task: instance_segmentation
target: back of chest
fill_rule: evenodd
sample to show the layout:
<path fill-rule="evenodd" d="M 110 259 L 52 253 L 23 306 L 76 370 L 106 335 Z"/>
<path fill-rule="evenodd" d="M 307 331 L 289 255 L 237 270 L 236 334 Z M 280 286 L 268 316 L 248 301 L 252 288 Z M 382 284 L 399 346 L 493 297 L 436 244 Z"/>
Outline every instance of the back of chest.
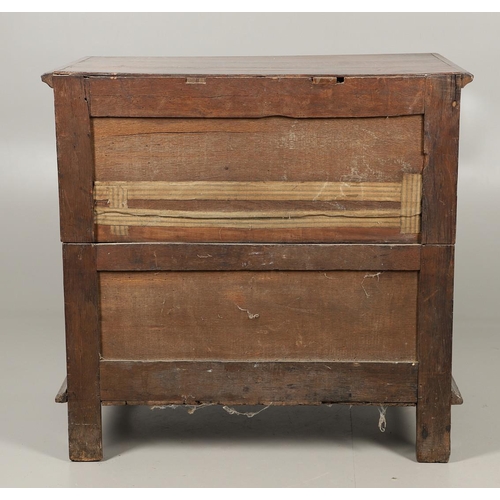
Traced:
<path fill-rule="evenodd" d="M 100 404 L 342 404 L 417 405 L 417 455 L 420 461 L 448 460 L 451 392 L 451 332 L 460 90 L 472 77 L 436 55 L 393 56 L 195 60 L 91 58 L 46 77 L 55 89 L 62 237 L 64 252 L 70 422 L 70 454 L 73 460 L 95 460 L 101 456 Z"/>

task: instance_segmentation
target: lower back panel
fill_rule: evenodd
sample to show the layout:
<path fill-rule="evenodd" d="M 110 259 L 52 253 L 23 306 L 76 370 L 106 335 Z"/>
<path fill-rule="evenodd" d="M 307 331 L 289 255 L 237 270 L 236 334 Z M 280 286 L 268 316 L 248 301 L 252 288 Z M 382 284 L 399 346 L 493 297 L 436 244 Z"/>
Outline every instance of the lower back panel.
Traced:
<path fill-rule="evenodd" d="M 417 272 L 329 271 L 265 271 L 259 272 L 221 271 L 163 272 L 100 272 L 102 357 L 108 360 L 123 360 L 302 361 L 416 361 L 416 318 Z"/>

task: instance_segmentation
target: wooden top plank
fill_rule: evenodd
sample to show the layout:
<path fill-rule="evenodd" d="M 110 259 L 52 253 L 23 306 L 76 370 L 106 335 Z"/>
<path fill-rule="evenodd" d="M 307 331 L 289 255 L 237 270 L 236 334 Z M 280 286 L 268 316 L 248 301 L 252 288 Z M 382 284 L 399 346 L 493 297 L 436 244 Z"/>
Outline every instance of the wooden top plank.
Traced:
<path fill-rule="evenodd" d="M 454 74 L 466 75 L 465 84 L 472 79 L 472 75 L 438 54 L 424 53 L 409 54 L 341 55 L 305 56 L 270 56 L 204 57 L 88 57 L 45 75 L 41 78 L 50 84 L 50 76 L 55 75 L 111 76 L 183 76 L 192 75 L 215 76 L 284 76 L 282 77 L 327 75 L 334 76 L 384 76 Z"/>

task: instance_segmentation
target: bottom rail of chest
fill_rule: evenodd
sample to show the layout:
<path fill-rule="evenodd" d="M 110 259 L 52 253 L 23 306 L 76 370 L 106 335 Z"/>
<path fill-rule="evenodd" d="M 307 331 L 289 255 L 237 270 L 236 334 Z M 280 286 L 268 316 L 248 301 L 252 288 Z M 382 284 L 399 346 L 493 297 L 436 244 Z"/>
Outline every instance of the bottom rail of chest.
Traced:
<path fill-rule="evenodd" d="M 101 398 L 102 402 L 125 401 L 143 401 L 147 404 L 183 404 L 187 405 L 208 404 L 239 405 L 312 405 L 338 403 L 391 403 L 414 404 L 417 400 L 417 363 L 305 362 L 148 362 L 102 361 L 100 366 L 101 382 Z"/>
<path fill-rule="evenodd" d="M 284 391 L 281 384 L 273 396 L 258 397 L 258 389 L 254 389 L 250 397 L 249 379 L 237 380 L 241 386 L 240 396 L 234 394 L 229 396 L 222 391 L 219 396 L 199 397 L 178 395 L 182 392 L 198 392 L 199 383 L 190 391 L 172 391 L 176 396 L 164 392 L 156 395 L 155 399 L 141 391 L 133 390 L 125 396 L 121 391 L 129 385 L 133 386 L 138 384 L 124 378 L 119 385 L 120 389 L 110 389 L 107 398 L 120 395 L 121 399 L 101 399 L 101 405 L 106 406 L 143 405 L 147 406 L 166 405 L 182 405 L 193 407 L 209 404 L 255 405 L 259 404 L 276 405 L 305 405 L 335 404 L 401 406 L 415 406 L 416 400 L 415 364 L 394 370 L 390 368 L 381 369 L 381 365 L 376 363 L 364 363 L 365 367 L 358 363 L 306 363 L 303 369 L 307 372 L 320 372 L 318 364 L 331 371 L 334 366 L 336 371 L 327 378 L 338 383 L 339 377 L 352 373 L 365 374 L 371 371 L 377 377 L 382 377 L 386 373 L 409 374 L 410 378 L 405 382 L 400 381 L 396 384 L 392 384 L 386 380 L 381 382 L 387 387 L 392 387 L 390 392 L 394 394 L 395 386 L 404 388 L 407 397 L 402 397 L 401 393 L 392 399 L 387 392 L 377 400 L 377 380 L 362 380 L 362 389 L 353 392 L 353 379 L 345 380 L 350 389 L 339 389 L 339 385 L 323 388 L 323 393 L 328 393 L 328 397 L 324 398 L 316 391 L 311 391 L 315 395 L 306 399 L 298 399 L 300 393 L 304 394 L 304 390 L 294 391 L 298 385 L 289 383 Z M 275 363 L 246 363 L 248 369 L 252 364 L 254 369 L 258 368 L 268 373 L 272 370 L 296 372 L 300 377 L 300 367 L 293 363 Z M 160 377 L 169 376 L 168 369 L 177 371 L 189 368 L 192 376 L 196 377 L 196 370 L 192 370 L 192 363 L 160 363 L 148 363 L 156 366 Z M 117 363 L 104 362 L 104 371 L 112 375 L 128 370 L 133 375 L 135 362 Z M 463 405 L 463 398 L 455 381 L 452 377 L 451 396 L 451 405 Z M 55 398 L 56 403 L 68 403 L 67 379 L 65 378 Z M 213 368 L 207 368 L 208 363 L 202 363 L 198 370 L 213 374 Z M 224 369 L 224 363 L 210 363 L 218 366 L 220 374 Z M 257 378 L 258 385 L 264 381 L 260 374 Z M 315 381 L 308 375 L 309 385 Z M 135 372 L 140 371 L 140 367 L 136 366 Z M 231 366 L 230 372 L 234 370 L 235 366 Z M 371 398 L 366 397 L 371 392 Z M 150 370 L 147 366 L 144 370 Z"/>

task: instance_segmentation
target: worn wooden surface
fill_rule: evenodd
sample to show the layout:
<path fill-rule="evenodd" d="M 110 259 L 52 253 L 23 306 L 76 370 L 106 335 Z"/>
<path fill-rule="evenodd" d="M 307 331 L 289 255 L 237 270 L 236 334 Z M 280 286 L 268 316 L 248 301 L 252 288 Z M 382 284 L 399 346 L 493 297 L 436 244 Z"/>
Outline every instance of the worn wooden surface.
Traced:
<path fill-rule="evenodd" d="M 299 120 L 286 118 L 205 120 L 193 119 L 94 119 L 96 170 L 95 195 L 95 217 L 98 241 L 171 241 L 215 239 L 221 241 L 279 241 L 283 237 L 298 241 L 308 235 L 315 241 L 340 241 L 349 234 L 341 230 L 351 229 L 350 238 L 365 240 L 373 237 L 373 228 L 383 231 L 388 229 L 393 241 L 397 227 L 402 234 L 418 235 L 420 216 L 420 175 L 423 165 L 421 116 L 391 118 L 327 120 Z"/>
<path fill-rule="evenodd" d="M 452 339 L 453 285 L 453 266 L 454 246 L 423 246 L 419 284 L 418 307 L 418 358 L 419 362 L 418 381 L 417 425 L 417 459 L 421 462 L 447 462 L 450 454 L 451 396 L 452 378 L 451 373 Z"/>
<path fill-rule="evenodd" d="M 99 354 L 100 350 L 98 305 L 98 282 L 96 268 L 96 254 L 94 245 L 86 245 L 64 244 L 63 249 L 64 289 L 67 357 L 67 389 L 68 405 L 69 449 L 70 459 L 76 461 L 96 461 L 102 459 L 102 434 L 99 375 Z"/>
<path fill-rule="evenodd" d="M 153 401 L 147 400 L 132 400 L 129 399 L 125 400 L 110 400 L 102 401 L 102 406 L 148 406 L 155 407 L 151 409 L 160 409 L 159 407 L 171 405 L 178 406 L 182 406 L 171 402 L 170 400 L 157 400 Z M 405 407 L 416 406 L 416 402 L 388 402 L 372 401 L 368 402 L 342 401 L 336 401 L 335 404 L 354 406 L 378 406 Z M 194 413 L 197 409 L 208 406 L 206 404 L 201 403 L 199 404 L 188 404 L 184 405 L 188 411 Z M 284 406 L 290 403 L 274 402 L 272 406 Z M 311 406 L 323 404 L 323 403 L 319 403 Z M 324 403 L 328 406 L 332 403 Z"/>
<path fill-rule="evenodd" d="M 404 174 L 403 176 L 401 188 L 401 207 L 400 211 L 401 223 L 401 232 L 415 234 L 420 232 L 421 212 L 422 180 L 422 176 L 417 174 Z"/>
<path fill-rule="evenodd" d="M 232 272 L 104 272 L 100 272 L 102 356 L 106 359 L 167 360 L 185 359 L 196 360 L 325 360 L 416 361 L 416 318 L 417 272 L 328 271 Z"/>
<path fill-rule="evenodd" d="M 101 271 L 233 271 L 282 270 L 286 271 L 327 270 L 413 271 L 420 269 L 420 245 L 324 244 L 320 245 L 272 244 L 175 244 L 167 243 L 145 244 L 100 244 L 96 246 L 97 256 L 97 269 Z"/>
<path fill-rule="evenodd" d="M 59 187 L 60 224 L 61 241 L 66 242 L 90 242 L 94 241 L 93 194 L 94 169 L 93 164 L 93 150 L 91 138 L 91 129 L 86 90 L 83 78 L 70 76 L 53 78 L 54 89 Z"/>
<path fill-rule="evenodd" d="M 120 233 L 112 226 L 98 225 L 97 230 L 97 241 L 105 242 L 234 242 L 305 243 L 322 243 L 329 242 L 352 243 L 360 242 L 373 243 L 399 243 L 413 244 L 419 241 L 419 234 L 402 234 L 400 227 L 335 227 L 303 228 L 251 229 L 224 227 L 204 227 L 200 228 L 117 226 L 128 228 L 126 233 Z"/>
<path fill-rule="evenodd" d="M 98 227 L 111 226 L 110 237 L 113 242 L 116 235 L 133 240 L 129 232 L 129 227 L 154 228 L 166 228 L 175 234 L 175 229 L 229 229 L 249 232 L 246 238 L 251 238 L 256 230 L 284 230 L 293 231 L 313 228 L 326 229 L 323 238 L 328 241 L 329 230 L 341 228 L 362 228 L 359 232 L 363 235 L 363 229 L 375 228 L 381 230 L 398 228 L 402 234 L 418 235 L 420 226 L 420 194 L 421 176 L 417 174 L 403 174 L 403 181 L 399 183 L 281 182 L 199 182 L 95 182 L 95 221 Z M 274 231 L 264 231 L 270 234 Z"/>
<path fill-rule="evenodd" d="M 67 75 L 72 74 L 107 76 L 128 75 L 142 76 L 155 75 L 241 75 L 270 76 L 327 75 L 350 76 L 389 75 L 425 75 L 439 73 L 457 73 L 472 76 L 460 67 L 438 54 L 423 53 L 413 54 L 383 54 L 363 55 L 275 56 L 197 57 L 86 57 L 57 70 L 55 74 Z"/>
<path fill-rule="evenodd" d="M 417 460 L 447 462 L 450 448 L 450 405 L 462 401 L 451 376 L 451 330 L 460 90 L 473 76 L 437 54 L 402 55 L 244 58 L 88 58 L 42 77 L 55 91 L 62 241 L 81 243 L 103 241 L 106 245 L 64 245 L 70 455 L 73 460 L 97 460 L 102 457 L 100 402 L 160 404 L 316 404 L 327 403 L 417 405 Z M 101 354 L 98 308 L 102 305 L 103 349 Z M 360 190 L 360 183 L 381 183 L 376 190 Z M 339 215 L 356 222 L 349 227 L 340 222 Z M 103 353 L 122 360 L 98 360 Z M 227 227 L 226 219 L 236 220 L 239 227 Z M 334 223 L 321 228 L 320 216 Z M 376 225 L 359 227 L 365 217 Z M 238 183 L 223 188 L 217 182 Z M 311 245 L 322 242 L 342 243 L 335 245 Z M 249 229 L 249 218 L 259 221 Z M 295 228 L 298 219 L 309 221 Z"/>
<path fill-rule="evenodd" d="M 258 119 L 153 119 L 113 118 L 93 119 L 96 179 L 101 182 L 114 181 L 165 181 L 169 182 L 202 181 L 208 182 L 225 181 L 334 182 L 401 182 L 402 173 L 421 173 L 424 160 L 422 149 L 422 115 L 389 118 L 301 119 L 274 117 Z"/>
<path fill-rule="evenodd" d="M 419 76 L 410 78 L 396 76 L 358 77 L 346 78 L 343 83 L 332 82 L 326 85 L 318 85 L 309 77 L 280 78 L 268 77 L 206 77 L 202 84 L 192 84 L 188 77 L 162 77 L 134 78 L 117 76 L 110 78 L 89 78 L 91 116 L 97 117 L 147 117 L 250 118 L 280 116 L 299 118 L 327 118 L 372 117 L 422 114 L 424 109 L 425 78 Z"/>
<path fill-rule="evenodd" d="M 67 64 L 52 71 L 45 73 L 41 75 L 41 80 L 45 83 L 50 87 L 53 88 L 53 81 L 55 76 L 71 76 L 69 75 L 76 76 L 83 76 L 83 73 L 75 72 L 66 72 L 65 69 L 79 64 L 88 59 L 91 59 L 91 57 L 87 56 L 78 59 L 69 64 Z"/>
<path fill-rule="evenodd" d="M 157 201 L 161 200 L 176 201 L 198 201 L 202 200 L 219 201 L 307 201 L 311 202 L 338 201 L 364 201 L 395 202 L 400 201 L 403 189 L 402 182 L 345 182 L 311 181 L 292 182 L 288 181 L 206 181 L 193 180 L 177 182 L 153 181 L 135 181 L 95 182 L 95 201 L 103 201 L 108 200 L 115 190 L 123 191 L 128 200 L 138 200 Z M 421 178 L 417 175 L 412 177 Z"/>
<path fill-rule="evenodd" d="M 471 73 L 462 68 L 440 54 L 434 53 L 432 55 L 440 60 L 449 66 L 449 67 L 455 69 L 452 72 L 457 78 L 460 84 L 461 88 L 465 87 L 465 86 L 473 81 L 474 77 Z M 446 73 L 445 71 L 440 73 Z"/>
<path fill-rule="evenodd" d="M 260 229 L 287 229 L 325 227 L 333 228 L 342 227 L 352 227 L 399 228 L 401 224 L 399 209 L 359 210 L 328 210 L 324 211 L 312 210 L 267 210 L 239 211 L 221 211 L 213 212 L 186 210 L 169 210 L 104 208 L 96 210 L 96 223 L 100 225 L 137 226 L 141 227 L 198 228 L 207 227 L 211 228 Z"/>
<path fill-rule="evenodd" d="M 422 209 L 422 242 L 426 244 L 455 244 L 458 165 L 459 118 L 460 110 L 460 82 L 453 76 L 444 77 L 440 76 L 427 79 L 426 102 L 426 110 L 424 118 L 424 150 L 426 154 L 426 160 L 423 174 Z"/>
<path fill-rule="evenodd" d="M 416 401 L 417 363 L 338 362 L 319 363 L 309 362 L 272 362 L 268 363 L 191 361 L 156 362 L 110 361 L 103 360 L 100 364 L 101 372 L 101 393 L 103 401 L 123 401 L 130 400 L 176 404 L 188 404 L 211 403 L 231 405 L 244 404 L 252 405 L 265 404 L 314 404 L 348 402 L 412 403 Z"/>

